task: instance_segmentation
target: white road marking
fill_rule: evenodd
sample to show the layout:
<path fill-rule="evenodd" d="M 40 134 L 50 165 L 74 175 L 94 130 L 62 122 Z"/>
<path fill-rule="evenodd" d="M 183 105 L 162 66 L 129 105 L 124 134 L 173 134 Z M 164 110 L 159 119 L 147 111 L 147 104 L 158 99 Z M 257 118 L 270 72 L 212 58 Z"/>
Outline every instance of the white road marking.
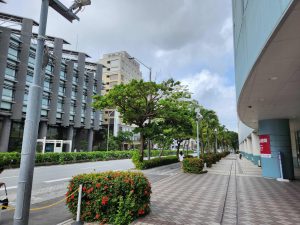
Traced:
<path fill-rule="evenodd" d="M 54 180 L 44 181 L 44 183 L 51 183 L 63 181 L 68 181 L 72 179 L 73 178 L 70 177 L 66 178 L 58 179 Z"/>
<path fill-rule="evenodd" d="M 7 177 L 0 177 L 0 179 L 6 179 L 15 178 L 19 176 L 9 176 Z"/>
<path fill-rule="evenodd" d="M 63 225 L 70 224 L 75 221 L 72 219 L 68 219 L 70 220 L 67 220 L 61 223 L 57 224 L 58 225 Z"/>
<path fill-rule="evenodd" d="M 8 190 L 15 189 L 18 187 L 16 186 L 13 186 L 5 188 Z M 0 188 L 0 190 L 4 190 L 4 188 Z"/>

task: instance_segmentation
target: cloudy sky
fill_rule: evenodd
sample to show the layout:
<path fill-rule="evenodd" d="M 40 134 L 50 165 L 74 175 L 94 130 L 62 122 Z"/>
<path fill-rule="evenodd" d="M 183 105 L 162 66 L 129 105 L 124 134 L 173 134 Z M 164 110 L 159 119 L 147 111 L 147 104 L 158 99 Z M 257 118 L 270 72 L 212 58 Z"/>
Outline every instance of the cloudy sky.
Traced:
<path fill-rule="evenodd" d="M 153 68 L 153 75 L 158 82 L 171 77 L 189 86 L 194 98 L 207 108 L 215 110 L 219 116 L 222 123 L 232 130 L 237 130 L 237 125 L 235 101 L 234 70 L 231 7 L 231 0 L 92 0 L 92 6 L 87 7 L 78 14 L 81 18 L 80 22 L 75 21 L 71 24 L 53 10 L 49 10 L 47 34 L 52 36 L 61 37 L 71 43 L 67 48 L 85 52 L 91 56 L 93 61 L 97 61 L 105 53 L 124 50 Z M 39 21 L 39 15 L 41 0 L 6 0 L 8 4 L 0 6 L 2 12 L 23 16 Z M 66 5 L 70 5 L 73 0 L 60 0 Z M 144 78 L 148 78 L 148 71 L 143 68 Z"/>

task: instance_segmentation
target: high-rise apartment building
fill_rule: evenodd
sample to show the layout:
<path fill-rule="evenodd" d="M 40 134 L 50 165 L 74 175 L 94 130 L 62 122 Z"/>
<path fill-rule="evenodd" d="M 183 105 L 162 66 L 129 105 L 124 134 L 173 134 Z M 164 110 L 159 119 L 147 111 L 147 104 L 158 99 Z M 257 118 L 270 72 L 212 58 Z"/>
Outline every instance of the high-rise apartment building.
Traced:
<path fill-rule="evenodd" d="M 140 70 L 140 64 L 132 57 L 125 51 L 111 53 L 107 54 L 104 54 L 102 60 L 101 58 L 99 63 L 103 65 L 103 81 L 104 87 L 101 94 L 105 95 L 111 89 L 116 85 L 123 83 L 125 84 L 130 82 L 132 79 L 138 80 L 142 79 L 142 74 Z M 116 137 L 119 130 L 126 131 L 132 131 L 133 127 L 125 124 L 123 124 L 118 112 L 113 109 L 105 109 L 103 116 L 104 120 L 103 123 L 108 127 L 108 123 L 113 128 L 114 134 Z"/>
<path fill-rule="evenodd" d="M 43 76 L 41 86 L 43 87 L 42 106 L 40 117 L 39 130 L 38 138 L 42 138 L 60 140 L 72 140 L 74 149 L 92 150 L 97 138 L 94 139 L 94 133 L 100 129 L 101 122 L 100 111 L 92 108 L 93 95 L 101 93 L 102 85 L 102 65 L 97 63 L 87 62 L 88 55 L 84 53 L 75 51 L 67 50 L 63 46 L 69 43 L 61 38 L 47 36 L 46 43 Z M 10 23 L 14 23 L 14 29 L 10 26 L 6 27 L 0 27 L 0 152 L 21 150 L 21 148 L 28 97 L 28 91 L 33 79 L 33 74 L 35 62 L 36 39 L 37 35 L 31 30 L 39 24 L 31 19 L 0 13 L 0 19 L 5 22 Z M 18 25 L 20 29 L 15 29 Z M 81 142 L 86 140 L 86 144 Z"/>
<path fill-rule="evenodd" d="M 275 178 L 294 179 L 294 167 L 299 167 L 300 161 L 300 47 L 300 31 L 299 27 L 300 15 L 300 1 L 294 0 L 233 0 L 233 16 L 236 84 L 237 104 L 237 110 L 239 118 L 239 135 L 240 149 L 246 157 L 262 167 L 262 173 L 263 177 Z"/>

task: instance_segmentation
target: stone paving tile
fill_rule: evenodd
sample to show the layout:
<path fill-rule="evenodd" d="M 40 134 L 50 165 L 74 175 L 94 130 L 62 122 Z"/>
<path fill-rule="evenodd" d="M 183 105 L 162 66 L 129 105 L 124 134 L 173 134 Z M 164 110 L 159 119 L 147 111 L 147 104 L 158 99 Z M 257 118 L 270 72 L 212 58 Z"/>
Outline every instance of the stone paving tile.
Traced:
<path fill-rule="evenodd" d="M 145 225 L 175 225 L 179 224 L 198 225 L 207 224 L 211 225 L 216 224 L 220 224 L 231 166 L 232 166 L 232 175 L 229 181 L 229 185 L 222 224 L 261 225 L 279 225 L 300 224 L 300 182 L 296 181 L 288 183 L 283 183 L 272 180 L 261 178 L 261 169 L 245 159 L 240 160 L 230 156 L 208 169 L 208 174 L 197 175 L 183 174 L 179 172 L 175 175 L 162 182 L 155 183 L 153 186 L 153 191 L 151 204 L 152 212 L 147 216 L 132 224 Z"/>
<path fill-rule="evenodd" d="M 245 159 L 240 160 L 234 156 L 229 156 L 208 169 L 208 174 L 194 175 L 181 173 L 179 164 L 142 171 L 147 175 L 156 176 L 160 179 L 152 184 L 151 211 L 149 215 L 134 222 L 135 225 L 220 225 L 222 216 L 228 181 L 229 185 L 223 216 L 222 225 L 295 225 L 300 224 L 300 180 L 288 183 L 283 183 L 273 180 L 265 179 L 261 177 L 261 169 Z M 229 178 L 231 167 L 232 168 L 230 180 Z"/>

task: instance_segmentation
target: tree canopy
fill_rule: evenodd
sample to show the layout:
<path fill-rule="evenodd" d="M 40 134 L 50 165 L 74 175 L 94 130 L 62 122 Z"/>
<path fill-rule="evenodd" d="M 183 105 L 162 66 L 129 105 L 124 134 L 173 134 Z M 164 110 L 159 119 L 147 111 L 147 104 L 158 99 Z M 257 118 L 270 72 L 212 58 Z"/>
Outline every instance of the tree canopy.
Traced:
<path fill-rule="evenodd" d="M 217 150 L 215 143 L 224 149 L 229 147 L 236 149 L 237 143 L 237 137 L 235 132 L 229 133 L 224 126 L 220 124 L 217 114 L 213 110 L 209 110 L 199 105 L 197 101 L 193 100 L 188 89 L 179 82 L 170 79 L 161 83 L 150 82 L 146 82 L 142 80 L 132 80 L 130 83 L 117 85 L 104 96 L 98 95 L 94 97 L 94 108 L 102 110 L 106 108 L 111 108 L 116 109 L 121 115 L 123 123 L 137 126 L 133 132 L 140 133 L 140 162 L 144 157 L 144 151 L 145 139 L 149 138 L 158 143 L 170 145 L 174 140 L 177 145 L 177 155 L 183 141 L 191 139 L 195 139 L 196 135 L 195 127 L 196 119 L 195 109 L 199 107 L 203 118 L 200 123 L 200 140 L 202 153 L 211 151 L 212 149 Z"/>

